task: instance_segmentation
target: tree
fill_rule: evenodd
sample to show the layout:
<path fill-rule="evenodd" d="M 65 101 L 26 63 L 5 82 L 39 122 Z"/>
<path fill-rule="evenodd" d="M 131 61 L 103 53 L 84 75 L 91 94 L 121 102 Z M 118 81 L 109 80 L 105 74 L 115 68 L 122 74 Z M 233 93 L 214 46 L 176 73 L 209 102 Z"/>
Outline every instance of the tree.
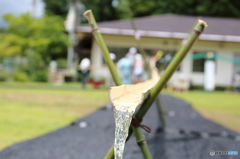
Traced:
<path fill-rule="evenodd" d="M 158 6 L 158 10 L 156 10 L 156 13 L 173 13 L 177 14 L 194 15 L 210 16 L 217 17 L 240 17 L 240 13 L 239 9 L 240 5 L 240 1 L 236 0 L 180 0 L 182 1 L 176 0 L 165 0 L 163 1 L 159 1 Z"/>
<path fill-rule="evenodd" d="M 69 44 L 67 36 L 63 25 L 63 21 L 61 17 L 53 16 L 47 16 L 37 19 L 28 14 L 24 14 L 18 17 L 11 15 L 5 15 L 4 17 L 8 25 L 5 31 L 0 34 L 0 56 L 16 57 L 17 56 L 24 57 L 28 63 L 27 67 L 24 67 L 26 72 L 27 72 L 31 75 L 38 72 L 38 73 L 42 71 L 46 72 L 46 70 L 51 59 L 55 59 L 63 57 L 66 57 L 67 51 L 67 45 Z"/>
<path fill-rule="evenodd" d="M 24 14 L 18 17 L 11 15 L 5 15 L 4 17 L 8 25 L 5 31 L 0 35 L 1 39 L 0 48 L 0 55 L 5 55 L 10 56 L 19 54 L 21 55 L 25 55 L 31 52 L 37 53 L 41 54 L 45 61 L 49 61 L 49 59 L 54 58 L 65 56 L 67 49 L 68 39 L 63 25 L 63 21 L 60 17 L 52 16 L 46 16 L 38 19 L 33 17 L 28 14 Z"/>
<path fill-rule="evenodd" d="M 112 5 L 114 0 L 75 0 L 81 3 L 88 9 L 92 9 L 94 12 L 96 16 L 97 21 L 103 21 L 110 20 L 119 19 L 120 16 L 119 15 L 117 12 L 116 8 Z M 45 12 L 49 15 L 59 15 L 63 17 L 64 17 L 67 15 L 69 3 L 72 1 L 70 0 L 44 0 L 45 4 Z"/>
<path fill-rule="evenodd" d="M 85 6 L 85 8 L 93 10 L 95 16 L 97 21 L 106 21 L 120 19 L 120 16 L 116 8 L 113 4 L 113 2 L 114 0 L 83 0 L 79 1 Z"/>
<path fill-rule="evenodd" d="M 149 16 L 147 15 L 162 14 L 171 13 L 175 14 L 196 15 L 208 16 L 219 17 L 240 17 L 240 10 L 237 8 L 240 8 L 240 1 L 236 0 L 147 0 L 149 1 L 143 0 L 118 0 L 118 4 L 120 4 L 116 6 L 123 16 L 121 17 L 128 17 L 129 13 L 129 7 L 132 14 L 134 17 Z"/>
<path fill-rule="evenodd" d="M 56 15 L 65 17 L 68 11 L 68 4 L 69 0 L 44 0 L 45 6 L 45 11 L 47 15 Z"/>
<path fill-rule="evenodd" d="M 103 21 L 114 20 L 124 18 L 128 18 L 132 16 L 135 17 L 147 16 L 157 14 L 164 14 L 169 13 L 191 15 L 213 16 L 216 17 L 240 17 L 240 0 L 77 0 L 80 2 L 88 9 L 92 9 L 97 21 Z M 64 16 L 67 14 L 68 6 L 68 2 L 71 0 L 44 0 L 46 7 L 46 13 L 51 14 Z"/>

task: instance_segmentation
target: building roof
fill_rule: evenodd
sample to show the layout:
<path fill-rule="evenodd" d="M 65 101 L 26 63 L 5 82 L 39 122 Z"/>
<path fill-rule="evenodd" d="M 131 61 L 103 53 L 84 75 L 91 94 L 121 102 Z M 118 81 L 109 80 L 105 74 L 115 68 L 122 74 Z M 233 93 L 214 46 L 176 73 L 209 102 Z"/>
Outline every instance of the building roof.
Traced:
<path fill-rule="evenodd" d="M 200 38 L 201 40 L 220 41 L 225 41 L 240 42 L 240 19 L 228 18 L 199 17 L 193 16 L 174 15 L 170 14 L 166 14 L 166 15 L 137 18 L 134 19 L 134 23 L 136 24 L 137 30 L 137 34 L 144 36 L 168 38 L 185 38 L 192 27 L 197 21 L 199 19 L 205 20 L 208 24 L 208 26 Z M 129 35 L 136 35 L 132 27 L 130 20 L 119 20 L 115 21 L 103 22 L 99 23 L 100 31 L 105 34 Z M 91 28 L 84 26 L 79 26 L 77 31 L 89 32 Z"/>

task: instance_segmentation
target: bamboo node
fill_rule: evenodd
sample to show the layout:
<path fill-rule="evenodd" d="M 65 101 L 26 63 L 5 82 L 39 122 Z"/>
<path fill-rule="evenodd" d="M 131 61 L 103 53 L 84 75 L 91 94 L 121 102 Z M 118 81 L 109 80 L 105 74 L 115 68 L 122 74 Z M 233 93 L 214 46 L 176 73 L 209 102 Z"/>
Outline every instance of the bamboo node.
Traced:
<path fill-rule="evenodd" d="M 137 141 L 137 144 L 140 146 L 144 144 L 147 144 L 147 141 L 144 139 L 142 140 Z"/>
<path fill-rule="evenodd" d="M 93 34 L 97 32 L 101 32 L 100 31 L 98 28 L 94 28 L 93 30 L 92 28 L 92 32 Z"/>

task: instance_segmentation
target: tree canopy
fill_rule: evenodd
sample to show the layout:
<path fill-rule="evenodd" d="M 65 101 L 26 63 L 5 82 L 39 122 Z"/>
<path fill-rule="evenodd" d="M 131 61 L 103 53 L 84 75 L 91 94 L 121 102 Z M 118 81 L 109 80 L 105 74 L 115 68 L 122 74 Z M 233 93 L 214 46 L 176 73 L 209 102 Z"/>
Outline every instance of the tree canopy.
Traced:
<path fill-rule="evenodd" d="M 54 58 L 59 56 L 63 56 L 67 51 L 67 46 L 68 40 L 67 36 L 64 32 L 63 19 L 55 16 L 47 16 L 40 18 L 35 18 L 28 14 L 24 14 L 18 17 L 11 15 L 5 15 L 4 17 L 8 25 L 5 31 L 0 34 L 0 55 L 8 56 L 19 55 L 25 55 L 31 52 L 34 52 L 39 54 L 43 57 L 45 61 L 49 60 L 50 58 Z"/>
<path fill-rule="evenodd" d="M 80 2 L 88 9 L 92 9 L 96 17 L 97 21 L 102 21 L 119 19 L 124 18 L 137 17 L 162 14 L 170 13 L 177 14 L 194 15 L 222 17 L 240 17 L 240 0 L 77 0 Z M 49 13 L 57 15 L 67 15 L 67 8 L 69 0 L 63 0 L 59 1 L 53 0 L 44 0 L 46 4 L 46 13 Z"/>
<path fill-rule="evenodd" d="M 69 43 L 68 38 L 63 25 L 63 18 L 56 16 L 45 16 L 41 18 L 35 18 L 28 14 L 24 14 L 20 16 L 7 15 L 3 16 L 8 24 L 7 28 L 0 33 L 0 58 L 3 57 L 2 59 L 9 59 L 13 60 L 19 59 L 17 63 L 16 60 L 12 66 L 10 67 L 14 68 L 14 74 L 5 75 L 6 77 L 10 76 L 14 76 L 18 80 L 24 81 L 30 79 L 36 81 L 47 81 L 47 70 L 50 60 L 55 59 L 59 59 L 67 56 L 67 46 Z"/>
<path fill-rule="evenodd" d="M 52 15 L 65 16 L 67 14 L 68 8 L 68 4 L 69 0 L 43 0 L 45 4 L 45 13 L 48 15 Z"/>

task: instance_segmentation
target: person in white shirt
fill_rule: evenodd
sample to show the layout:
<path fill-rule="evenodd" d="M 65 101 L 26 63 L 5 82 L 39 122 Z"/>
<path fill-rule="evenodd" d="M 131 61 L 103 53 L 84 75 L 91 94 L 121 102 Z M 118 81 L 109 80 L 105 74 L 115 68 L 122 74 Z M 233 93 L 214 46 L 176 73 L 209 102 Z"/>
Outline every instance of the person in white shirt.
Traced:
<path fill-rule="evenodd" d="M 85 89 L 86 87 L 86 83 L 90 73 L 90 69 L 91 63 L 89 59 L 87 58 L 83 58 L 79 65 L 79 67 L 81 71 L 81 76 L 82 74 L 81 78 L 82 88 Z"/>

